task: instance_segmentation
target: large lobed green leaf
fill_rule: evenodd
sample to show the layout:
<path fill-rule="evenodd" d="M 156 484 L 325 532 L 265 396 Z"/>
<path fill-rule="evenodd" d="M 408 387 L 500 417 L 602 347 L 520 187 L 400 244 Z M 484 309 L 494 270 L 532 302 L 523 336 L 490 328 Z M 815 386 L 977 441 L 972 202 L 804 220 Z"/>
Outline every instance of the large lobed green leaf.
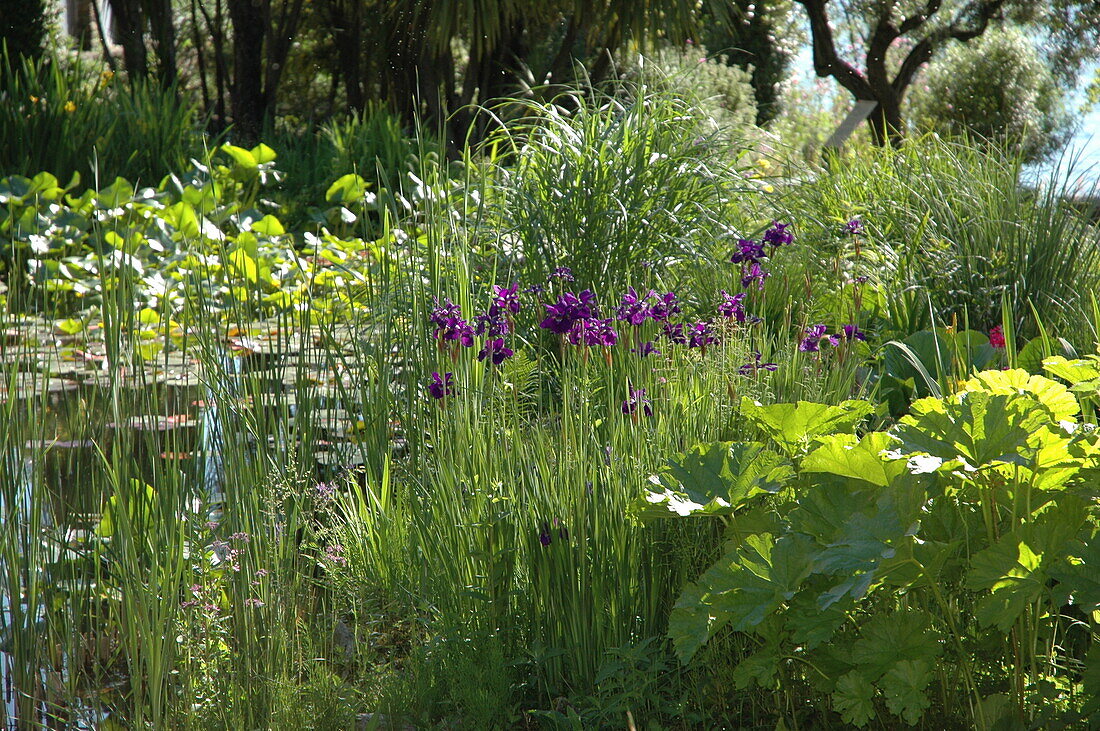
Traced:
<path fill-rule="evenodd" d="M 784 535 L 777 539 L 768 533 L 748 537 L 742 544 L 725 555 L 702 576 L 698 582 L 685 588 L 672 613 L 669 632 L 680 660 L 686 664 L 716 629 L 727 624 L 738 631 L 748 631 L 758 626 L 784 602 L 794 597 L 803 581 L 810 573 L 814 548 L 810 539 L 796 534 Z"/>
<path fill-rule="evenodd" d="M 741 405 L 741 415 L 748 419 L 772 439 L 788 454 L 798 454 L 808 449 L 814 438 L 837 433 L 851 433 L 860 422 L 875 411 L 871 402 L 856 400 L 847 400 L 838 405 L 832 405 L 801 401 L 794 403 L 783 403 L 764 405 L 743 397 Z"/>
<path fill-rule="evenodd" d="M 758 495 L 777 492 L 793 477 L 793 470 L 780 455 L 758 443 L 719 442 L 697 446 L 671 459 L 665 468 L 650 479 L 658 490 L 651 490 L 637 503 L 637 512 L 643 517 L 727 515 L 742 507 L 746 501 Z"/>

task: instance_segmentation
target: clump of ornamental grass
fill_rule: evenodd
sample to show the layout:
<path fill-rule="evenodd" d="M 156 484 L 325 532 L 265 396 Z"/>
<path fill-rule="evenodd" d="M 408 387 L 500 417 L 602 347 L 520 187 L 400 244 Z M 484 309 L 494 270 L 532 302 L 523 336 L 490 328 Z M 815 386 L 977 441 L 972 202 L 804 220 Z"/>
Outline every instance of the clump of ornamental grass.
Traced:
<path fill-rule="evenodd" d="M 491 142 L 506 153 L 495 174 L 498 190 L 492 214 L 484 220 L 485 235 L 509 242 L 505 254 L 525 280 L 536 281 L 563 265 L 569 265 L 578 277 L 592 286 L 620 286 L 640 274 L 643 262 L 693 260 L 709 256 L 708 244 L 722 233 L 739 192 L 748 189 L 737 170 L 736 152 L 718 151 L 690 106 L 672 97 L 653 94 L 643 86 L 625 98 L 608 97 L 594 91 L 586 97 L 569 97 L 550 104 L 525 103 L 525 121 L 510 125 L 506 134 Z"/>
<path fill-rule="evenodd" d="M 864 252 L 877 260 L 876 275 L 883 290 L 892 293 L 883 306 L 888 329 L 902 337 L 930 326 L 929 313 L 945 321 L 957 316 L 985 329 L 999 322 L 1003 297 L 1015 317 L 1014 330 L 1026 339 L 1038 334 L 1038 322 L 1080 342 L 1088 312 L 1086 297 L 1100 282 L 1100 249 L 1097 228 L 1072 205 L 1078 184 L 1072 171 L 1034 187 L 1022 180 L 1023 163 L 1019 156 L 929 135 L 911 140 L 898 149 L 861 148 L 858 154 L 828 157 L 821 173 L 788 191 L 786 209 L 792 217 L 838 228 L 854 216 L 863 216 L 876 243 Z M 835 246 L 839 239 L 822 240 L 822 247 Z"/>

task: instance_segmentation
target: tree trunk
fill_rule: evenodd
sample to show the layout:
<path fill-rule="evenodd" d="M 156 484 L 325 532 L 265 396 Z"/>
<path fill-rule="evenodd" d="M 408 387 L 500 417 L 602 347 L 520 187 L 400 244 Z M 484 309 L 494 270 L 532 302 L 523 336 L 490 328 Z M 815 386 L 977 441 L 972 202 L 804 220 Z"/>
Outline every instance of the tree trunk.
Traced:
<path fill-rule="evenodd" d="M 199 30 L 197 0 L 190 0 L 191 37 L 195 49 L 200 92 L 203 104 L 204 117 L 209 118 L 212 113 L 209 94 L 208 79 L 205 62 L 205 48 Z"/>
<path fill-rule="evenodd" d="M 146 10 L 150 23 L 150 34 L 153 40 L 155 54 L 157 58 L 157 75 L 162 86 L 166 88 L 171 87 L 176 81 L 177 77 L 176 50 L 176 41 L 173 10 L 171 0 L 146 0 Z"/>
<path fill-rule="evenodd" d="M 234 71 L 230 94 L 235 137 L 238 142 L 249 146 L 258 143 L 268 111 L 268 101 L 264 92 L 263 77 L 263 45 L 268 22 L 265 5 L 261 0 L 229 0 L 228 8 L 234 41 Z"/>
<path fill-rule="evenodd" d="M 872 141 L 875 145 L 882 146 L 890 145 L 896 147 L 904 140 L 904 126 L 899 102 L 895 99 L 880 100 L 877 106 L 873 109 L 867 120 L 871 133 Z"/>
<path fill-rule="evenodd" d="M 120 41 L 123 48 L 124 65 L 129 76 L 133 80 L 146 78 L 148 74 L 148 66 L 144 38 L 144 18 L 139 0 L 112 0 L 111 4 Z"/>
<path fill-rule="evenodd" d="M 66 0 L 66 31 L 71 37 L 75 38 L 80 49 L 86 51 L 92 49 L 92 30 L 93 26 L 92 17 L 93 8 L 91 0 Z"/>
<path fill-rule="evenodd" d="M 330 18 L 334 43 L 337 54 L 338 78 L 344 83 L 348 110 L 362 113 L 366 105 L 366 96 L 362 80 L 362 2 L 353 0 L 348 8 L 342 0 L 329 0 Z"/>

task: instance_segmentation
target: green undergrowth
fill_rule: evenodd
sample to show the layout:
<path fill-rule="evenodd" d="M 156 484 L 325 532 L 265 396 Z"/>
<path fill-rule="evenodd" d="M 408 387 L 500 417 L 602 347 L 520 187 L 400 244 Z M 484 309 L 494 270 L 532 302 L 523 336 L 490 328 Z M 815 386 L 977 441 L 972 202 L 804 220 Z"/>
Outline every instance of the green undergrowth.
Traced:
<path fill-rule="evenodd" d="M 546 727 L 1059 727 L 1088 716 L 1095 704 L 1093 551 L 1096 381 L 1094 318 L 1095 230 L 1050 194 L 1019 188 L 1012 165 L 934 138 L 776 177 L 784 161 L 733 135 L 710 137 L 697 110 L 673 98 L 642 94 L 535 104 L 482 148 L 446 163 L 428 141 L 411 146 L 383 115 L 328 130 L 332 164 L 319 174 L 277 145 L 218 146 L 155 182 L 117 179 L 92 187 L 44 173 L 0 179 L 3 301 L 0 420 L 2 615 L 0 642 L 14 696 L 5 723 L 142 728 Z M 277 203 L 287 175 L 309 176 L 313 192 L 290 208 Z"/>

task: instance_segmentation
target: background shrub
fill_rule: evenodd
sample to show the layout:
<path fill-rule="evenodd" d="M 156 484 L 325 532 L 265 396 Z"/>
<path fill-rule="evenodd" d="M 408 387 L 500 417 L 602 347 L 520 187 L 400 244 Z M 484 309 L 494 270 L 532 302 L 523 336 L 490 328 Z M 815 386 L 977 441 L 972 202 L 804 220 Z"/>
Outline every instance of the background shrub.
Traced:
<path fill-rule="evenodd" d="M 111 179 L 119 175 L 133 181 L 154 185 L 170 171 L 184 169 L 191 157 L 201 157 L 204 145 L 196 106 L 172 89 L 135 82 L 127 89 L 113 75 L 75 57 L 31 58 L 8 55 L 0 60 L 0 76 L 8 80 L 0 94 L 0 137 L 6 144 L 0 146 L 0 175 L 47 171 L 66 181 L 76 172 L 90 182 L 98 169 Z"/>
<path fill-rule="evenodd" d="M 1005 29 L 990 33 L 968 44 L 957 44 L 930 65 L 925 73 L 925 85 L 917 85 L 911 101 L 918 125 L 953 134 L 974 134 L 987 139 L 1005 140 L 1029 161 L 1042 159 L 1061 147 L 1071 133 L 1071 120 L 1062 101 L 1062 93 L 1049 66 L 1044 63 L 1032 42 L 1019 30 Z"/>

